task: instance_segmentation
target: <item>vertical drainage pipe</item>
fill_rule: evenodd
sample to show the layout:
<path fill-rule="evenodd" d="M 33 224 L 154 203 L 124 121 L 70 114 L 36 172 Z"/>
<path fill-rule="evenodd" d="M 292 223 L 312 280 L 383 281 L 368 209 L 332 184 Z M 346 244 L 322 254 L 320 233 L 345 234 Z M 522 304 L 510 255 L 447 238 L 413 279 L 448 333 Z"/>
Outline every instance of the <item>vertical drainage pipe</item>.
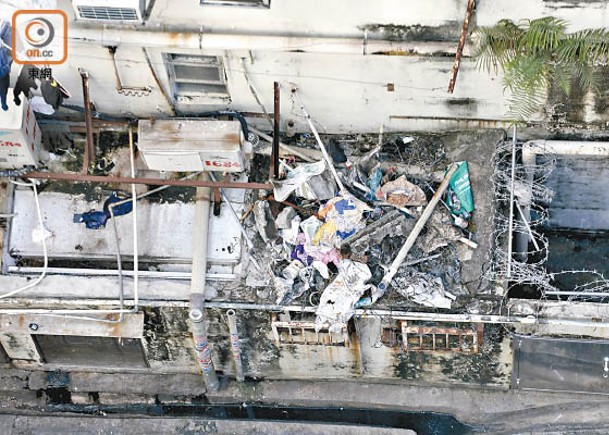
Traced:
<path fill-rule="evenodd" d="M 214 368 L 212 358 L 212 350 L 208 340 L 207 332 L 205 323 L 204 306 L 205 278 L 207 266 L 208 233 L 211 189 L 207 187 L 197 187 L 196 192 L 196 198 L 194 228 L 194 241 L 189 314 L 192 326 L 195 354 L 201 368 L 207 391 L 218 391 L 220 384 Z M 209 180 L 208 173 L 203 173 L 200 179 Z"/>
<path fill-rule="evenodd" d="M 133 235 L 133 259 L 134 263 L 133 288 L 133 311 L 137 313 L 139 302 L 139 265 L 138 242 L 137 210 L 136 183 L 131 183 L 132 203 Z M 133 132 L 131 128 L 129 128 L 129 140 L 130 156 L 131 178 L 136 179 L 135 161 L 135 153 L 133 137 Z"/>
<path fill-rule="evenodd" d="M 231 349 L 233 354 L 233 358 L 235 363 L 235 374 L 237 382 L 244 382 L 244 374 L 242 362 L 241 355 L 240 343 L 238 334 L 236 320 L 236 315 L 235 310 L 229 309 L 226 313 L 228 320 L 230 335 Z"/>
<path fill-rule="evenodd" d="M 514 211 L 515 178 L 516 156 L 517 132 L 516 126 L 514 124 L 513 131 L 511 165 L 510 197 L 508 223 L 508 236 L 507 259 L 507 270 L 506 274 L 508 279 L 511 278 L 513 248 L 513 229 L 514 221 L 513 223 Z"/>

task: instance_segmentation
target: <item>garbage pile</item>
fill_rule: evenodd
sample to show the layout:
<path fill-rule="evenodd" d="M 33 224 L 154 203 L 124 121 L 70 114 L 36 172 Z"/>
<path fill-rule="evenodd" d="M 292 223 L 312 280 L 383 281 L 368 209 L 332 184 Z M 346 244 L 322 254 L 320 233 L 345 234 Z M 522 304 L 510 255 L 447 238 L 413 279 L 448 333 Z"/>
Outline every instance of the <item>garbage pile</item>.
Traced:
<path fill-rule="evenodd" d="M 387 292 L 391 292 L 392 300 L 440 309 L 451 309 L 462 287 L 455 277 L 458 273 L 458 260 L 455 245 L 462 243 L 469 249 L 477 247 L 470 226 L 474 205 L 467 162 L 447 162 L 439 184 L 428 174 L 389 167 L 380 160 L 383 144 L 358 156 L 338 152 L 333 142 L 331 157 L 323 149 L 324 159 L 314 163 L 298 164 L 282 161 L 280 178 L 273 181 L 274 193 L 255 202 L 253 212 L 256 228 L 273 260 L 268 266 L 273 276 L 274 302 L 278 305 L 309 303 L 317 305 L 317 329 L 327 328 L 331 332 L 341 332 L 357 308 L 374 305 Z"/>

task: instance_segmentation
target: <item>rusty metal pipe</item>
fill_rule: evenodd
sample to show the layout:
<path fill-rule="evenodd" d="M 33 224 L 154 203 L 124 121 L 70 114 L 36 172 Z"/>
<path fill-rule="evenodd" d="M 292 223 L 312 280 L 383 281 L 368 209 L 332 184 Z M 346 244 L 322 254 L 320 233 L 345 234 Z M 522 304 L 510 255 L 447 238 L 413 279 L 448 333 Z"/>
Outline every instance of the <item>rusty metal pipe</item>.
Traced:
<path fill-rule="evenodd" d="M 234 309 L 229 309 L 226 313 L 228 321 L 230 336 L 231 348 L 235 365 L 235 374 L 237 382 L 244 382 L 244 374 L 242 362 L 241 353 L 240 342 L 237 329 L 236 317 L 236 313 Z"/>
<path fill-rule="evenodd" d="M 94 157 L 93 133 L 91 107 L 89 89 L 89 75 L 86 70 L 79 68 L 79 72 L 81 76 L 82 80 L 83 93 L 85 117 L 86 135 L 86 143 L 84 151 L 83 168 L 82 173 L 87 175 L 90 161 L 95 158 Z"/>
<path fill-rule="evenodd" d="M 59 180 L 79 182 L 111 183 L 124 184 L 139 184 L 163 186 L 202 187 L 218 187 L 225 188 L 256 189 L 270 190 L 274 187 L 270 183 L 228 182 L 214 182 L 207 180 L 173 180 L 149 178 L 139 178 L 100 176 L 70 173 L 35 172 L 31 172 L 23 175 L 23 177 L 33 179 Z"/>
<path fill-rule="evenodd" d="M 469 0 L 467 6 L 466 15 L 463 24 L 457 49 L 453 66 L 451 79 L 449 83 L 448 89 L 448 93 L 453 93 L 455 86 L 460 64 L 460 62 L 465 44 L 466 39 L 470 20 L 474 10 L 476 2 L 476 0 Z"/>
<path fill-rule="evenodd" d="M 279 136 L 280 124 L 280 88 L 278 82 L 274 82 L 274 114 L 273 137 L 271 159 L 271 177 L 275 179 L 279 178 L 279 144 L 280 140 Z"/>

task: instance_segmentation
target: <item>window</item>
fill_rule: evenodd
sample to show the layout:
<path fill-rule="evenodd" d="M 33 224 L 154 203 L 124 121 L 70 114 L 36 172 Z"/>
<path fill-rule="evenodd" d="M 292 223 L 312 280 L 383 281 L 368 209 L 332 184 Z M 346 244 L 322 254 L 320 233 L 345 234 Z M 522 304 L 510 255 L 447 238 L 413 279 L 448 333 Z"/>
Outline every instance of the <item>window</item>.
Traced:
<path fill-rule="evenodd" d="M 471 353 L 478 353 L 483 334 L 483 324 L 462 325 L 458 327 L 448 327 L 416 325 L 403 321 L 402 324 L 402 340 L 404 351 L 441 351 Z"/>
<path fill-rule="evenodd" d="M 147 367 L 140 339 L 108 337 L 84 336 L 49 335 L 33 335 L 36 341 L 42 357 L 47 364 L 82 365 L 108 367 Z"/>
<path fill-rule="evenodd" d="M 170 53 L 166 55 L 170 79 L 176 101 L 185 103 L 192 102 L 197 102 L 198 98 L 205 97 L 228 98 L 228 92 L 221 58 L 214 56 L 205 56 Z"/>
<path fill-rule="evenodd" d="M 276 344 L 316 345 L 329 346 L 350 347 L 350 338 L 346 327 L 339 333 L 330 333 L 327 329 L 315 332 L 315 318 L 307 319 L 306 316 L 298 316 L 303 318 L 296 320 L 292 319 L 278 320 L 276 315 L 272 314 L 271 325 L 273 334 Z"/>
<path fill-rule="evenodd" d="M 205 6 L 205 5 L 226 6 L 256 7 L 261 8 L 270 8 L 271 0 L 200 0 L 200 5 Z"/>

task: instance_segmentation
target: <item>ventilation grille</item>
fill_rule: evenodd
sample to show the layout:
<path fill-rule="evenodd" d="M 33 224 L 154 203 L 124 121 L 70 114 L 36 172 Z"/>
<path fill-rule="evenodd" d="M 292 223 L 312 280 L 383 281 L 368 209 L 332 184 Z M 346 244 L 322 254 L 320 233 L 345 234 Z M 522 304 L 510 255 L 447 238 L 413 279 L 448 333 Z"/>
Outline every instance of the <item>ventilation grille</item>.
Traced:
<path fill-rule="evenodd" d="M 136 8 L 119 8 L 113 7 L 91 6 L 78 6 L 78 10 L 79 14 L 82 19 L 100 20 L 111 21 L 140 21 Z"/>

